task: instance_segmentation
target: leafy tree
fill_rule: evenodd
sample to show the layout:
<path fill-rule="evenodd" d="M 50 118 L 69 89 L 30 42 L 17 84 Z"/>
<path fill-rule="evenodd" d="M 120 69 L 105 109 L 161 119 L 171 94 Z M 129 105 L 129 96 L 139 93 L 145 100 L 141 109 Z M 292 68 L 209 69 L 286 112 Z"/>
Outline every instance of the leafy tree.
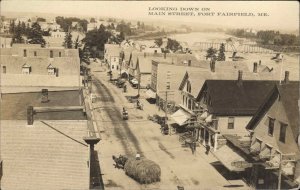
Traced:
<path fill-rule="evenodd" d="M 128 23 L 126 24 L 122 19 L 121 23 L 116 26 L 116 30 L 119 32 L 122 32 L 126 35 L 131 35 L 132 32 L 130 27 L 130 23 Z"/>
<path fill-rule="evenodd" d="M 163 43 L 163 42 L 162 38 L 159 38 L 155 39 L 154 43 L 159 47 L 161 47 Z"/>
<path fill-rule="evenodd" d="M 137 23 L 137 27 L 140 28 L 141 24 L 139 20 Z"/>
<path fill-rule="evenodd" d="M 15 20 L 14 20 L 10 22 L 9 33 L 12 34 L 15 32 Z"/>
<path fill-rule="evenodd" d="M 45 41 L 43 38 L 42 33 L 42 31 L 40 25 L 36 22 L 34 23 L 33 23 L 30 31 L 28 35 L 28 43 L 33 44 L 41 44 L 42 47 L 44 47 L 46 42 Z"/>
<path fill-rule="evenodd" d="M 125 40 L 125 34 L 123 32 L 119 32 L 121 33 L 116 37 L 118 37 L 119 43 L 120 43 Z"/>
<path fill-rule="evenodd" d="M 70 49 L 72 48 L 72 36 L 70 32 L 66 32 L 63 45 L 65 48 Z"/>
<path fill-rule="evenodd" d="M 46 22 L 46 19 L 44 18 L 38 17 L 37 20 L 37 22 Z"/>
<path fill-rule="evenodd" d="M 166 49 L 173 50 L 171 51 L 175 52 L 179 50 L 182 50 L 182 47 L 179 42 L 170 38 L 168 38 Z"/>
<path fill-rule="evenodd" d="M 90 21 L 90 23 L 96 23 L 96 22 L 95 18 L 91 18 Z"/>
<path fill-rule="evenodd" d="M 206 59 L 210 58 L 211 59 L 216 59 L 217 50 L 215 48 L 211 47 L 207 50 Z"/>
<path fill-rule="evenodd" d="M 92 57 L 95 58 L 97 54 L 98 51 L 104 51 L 104 44 L 108 42 L 112 35 L 109 31 L 107 31 L 103 25 L 100 25 L 99 29 L 97 30 L 93 30 L 86 33 L 86 37 L 81 41 L 84 43 L 85 43 L 85 47 L 90 51 Z"/>
<path fill-rule="evenodd" d="M 25 35 L 28 36 L 31 30 L 29 23 L 28 22 L 25 30 Z"/>
<path fill-rule="evenodd" d="M 220 61 L 225 61 L 226 57 L 225 56 L 225 44 L 223 43 L 221 43 L 219 50 L 219 52 L 217 60 Z"/>
<path fill-rule="evenodd" d="M 82 26 L 83 31 L 86 32 L 87 31 L 87 27 L 88 21 L 84 19 L 77 22 Z"/>
<path fill-rule="evenodd" d="M 26 35 L 26 25 L 23 21 L 21 24 L 21 34 Z"/>
<path fill-rule="evenodd" d="M 79 46 L 79 35 L 78 35 L 74 43 L 74 47 L 76 50 Z"/>
<path fill-rule="evenodd" d="M 90 51 L 88 46 L 84 46 L 82 50 L 82 48 L 79 48 L 79 56 L 81 65 L 83 63 L 90 64 L 90 58 L 89 60 L 90 56 Z"/>
<path fill-rule="evenodd" d="M 15 31 L 12 38 L 12 44 L 17 43 L 24 43 L 24 39 L 22 37 L 22 29 L 20 21 L 19 24 L 16 26 Z"/>

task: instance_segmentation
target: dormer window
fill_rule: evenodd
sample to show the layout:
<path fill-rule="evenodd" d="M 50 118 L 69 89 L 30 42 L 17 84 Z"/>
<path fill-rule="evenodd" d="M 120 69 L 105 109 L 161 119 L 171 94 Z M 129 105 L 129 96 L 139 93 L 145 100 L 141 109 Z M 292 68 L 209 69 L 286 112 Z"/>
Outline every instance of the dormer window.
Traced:
<path fill-rule="evenodd" d="M 22 67 L 22 74 L 30 74 L 31 70 L 31 66 L 30 66 L 26 64 L 25 63 Z"/>
<path fill-rule="evenodd" d="M 55 69 L 50 63 L 48 67 L 47 66 L 48 75 L 55 75 Z"/>

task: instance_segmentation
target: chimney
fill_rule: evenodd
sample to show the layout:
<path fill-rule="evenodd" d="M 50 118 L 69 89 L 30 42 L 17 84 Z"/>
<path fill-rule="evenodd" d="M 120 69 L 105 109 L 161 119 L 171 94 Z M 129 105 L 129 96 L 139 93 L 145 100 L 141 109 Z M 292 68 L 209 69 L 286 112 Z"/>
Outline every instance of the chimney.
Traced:
<path fill-rule="evenodd" d="M 240 70 L 238 72 L 238 84 L 242 84 L 242 78 L 243 72 L 244 71 Z"/>
<path fill-rule="evenodd" d="M 191 66 L 192 61 L 190 60 L 188 60 L 188 66 Z"/>
<path fill-rule="evenodd" d="M 48 89 L 42 89 L 42 98 L 41 102 L 43 103 L 47 103 L 49 101 L 48 98 Z"/>
<path fill-rule="evenodd" d="M 287 84 L 289 83 L 289 71 L 285 71 L 284 83 Z"/>
<path fill-rule="evenodd" d="M 166 52 L 164 52 L 164 59 L 166 59 Z"/>
<path fill-rule="evenodd" d="M 215 60 L 212 60 L 210 64 L 211 70 L 211 72 L 215 72 Z"/>
<path fill-rule="evenodd" d="M 28 106 L 27 111 L 27 124 L 29 125 L 33 125 L 33 117 L 34 111 L 33 110 L 33 106 Z"/>
<path fill-rule="evenodd" d="M 253 65 L 253 73 L 257 73 L 257 62 L 254 62 Z"/>

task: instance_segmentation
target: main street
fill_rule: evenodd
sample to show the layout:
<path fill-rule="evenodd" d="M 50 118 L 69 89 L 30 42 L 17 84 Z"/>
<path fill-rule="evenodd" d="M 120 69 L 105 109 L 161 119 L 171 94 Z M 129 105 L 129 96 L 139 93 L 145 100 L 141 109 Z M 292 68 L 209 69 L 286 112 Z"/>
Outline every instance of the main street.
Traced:
<path fill-rule="evenodd" d="M 93 104 L 93 109 L 94 119 L 97 124 L 97 132 L 100 133 L 101 140 L 95 147 L 96 152 L 97 150 L 101 169 L 101 174 L 105 189 L 128 189 L 132 190 L 139 189 L 177 189 L 177 186 L 182 186 L 186 189 L 228 189 L 234 187 L 238 189 L 250 189 L 240 180 L 227 180 L 216 170 L 212 163 L 217 163 L 216 158 L 210 154 L 206 156 L 204 146 L 197 147 L 196 153 L 192 154 L 191 150 L 186 147 L 182 147 L 177 134 L 169 135 L 165 135 L 161 134 L 159 125 L 151 121 L 147 120 L 147 115 L 159 114 L 164 115 L 155 106 L 148 103 L 143 96 L 145 90 L 141 90 L 141 101 L 144 105 L 144 110 L 138 110 L 134 108 L 134 104 L 128 102 L 125 96 L 137 95 L 137 89 L 132 89 L 128 83 L 128 93 L 123 93 L 121 88 L 117 88 L 114 84 L 110 83 L 104 66 L 100 67 L 93 63 L 92 66 L 93 82 L 92 91 L 97 97 Z M 161 168 L 161 182 L 148 185 L 141 185 L 126 175 L 123 170 L 115 168 L 112 156 L 122 154 L 128 156 L 135 156 L 137 153 L 157 163 Z M 122 107 L 126 107 L 129 113 L 129 120 L 125 121 L 122 118 Z M 114 77 L 118 77 L 115 72 Z"/>

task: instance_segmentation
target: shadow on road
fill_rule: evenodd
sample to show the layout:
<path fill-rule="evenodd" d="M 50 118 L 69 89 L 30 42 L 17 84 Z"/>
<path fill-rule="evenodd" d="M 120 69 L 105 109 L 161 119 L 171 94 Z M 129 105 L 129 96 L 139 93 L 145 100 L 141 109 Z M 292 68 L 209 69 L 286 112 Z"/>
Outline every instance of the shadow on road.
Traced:
<path fill-rule="evenodd" d="M 94 78 L 93 83 L 96 87 L 96 91 L 99 97 L 99 100 L 105 102 L 108 107 L 104 110 L 108 116 L 111 123 L 114 127 L 114 131 L 116 135 L 117 138 L 120 139 L 126 155 L 134 155 L 138 152 L 142 157 L 143 155 L 142 150 L 141 148 L 138 140 L 133 133 L 129 127 L 128 123 L 122 119 L 122 115 L 120 107 L 120 105 L 116 105 L 116 103 L 112 93 L 111 94 L 110 89 L 105 86 L 100 80 Z M 131 149 L 131 143 L 133 146 L 134 150 Z M 130 114 L 129 117 L 130 119 Z"/>
<path fill-rule="evenodd" d="M 104 184 L 103 182 L 101 170 L 98 157 L 98 153 L 97 151 L 93 151 L 95 152 L 91 153 L 91 157 L 90 172 L 90 189 L 97 190 L 104 190 Z"/>

